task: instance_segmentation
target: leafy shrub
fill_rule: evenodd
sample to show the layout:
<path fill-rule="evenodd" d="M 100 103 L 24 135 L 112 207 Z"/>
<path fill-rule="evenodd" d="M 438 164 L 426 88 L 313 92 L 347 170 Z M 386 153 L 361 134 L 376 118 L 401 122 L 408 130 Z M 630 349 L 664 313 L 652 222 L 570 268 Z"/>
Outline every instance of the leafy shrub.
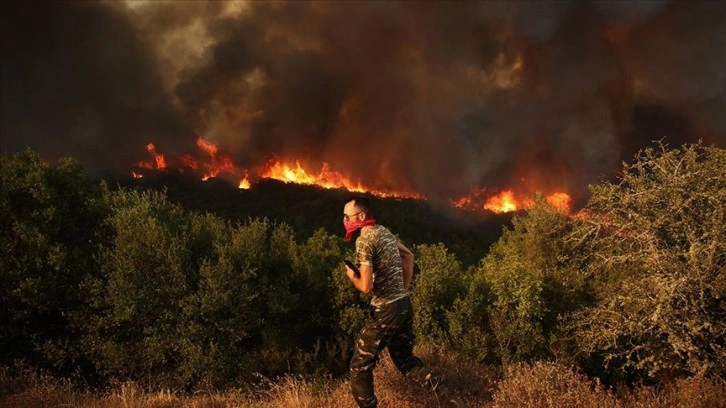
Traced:
<path fill-rule="evenodd" d="M 479 361 L 483 361 L 491 363 L 497 361 L 496 349 L 496 341 L 491 324 L 489 311 L 492 306 L 492 299 L 491 286 L 482 273 L 475 273 L 469 280 L 469 285 L 465 295 L 455 301 L 451 311 L 447 315 L 449 330 L 449 336 L 454 339 L 451 343 L 452 349 L 463 352 Z"/>
<path fill-rule="evenodd" d="M 102 225 L 107 210 L 101 200 L 100 189 L 87 180 L 80 165 L 74 159 L 64 158 L 53 164 L 42 162 L 37 153 L 28 150 L 10 157 L 3 155 L 0 159 L 0 299 L 2 303 L 0 310 L 0 362 L 11 363 L 18 360 L 67 372 L 74 370 L 81 364 L 77 341 L 80 334 L 78 328 L 73 326 L 70 317 L 81 309 L 86 298 L 79 285 L 87 275 L 94 274 L 98 267 L 96 250 L 106 240 L 106 232 Z"/>
<path fill-rule="evenodd" d="M 179 329 L 184 326 L 182 304 L 190 292 L 190 276 L 195 273 L 190 268 L 192 258 L 187 246 L 189 223 L 182 209 L 167 202 L 162 194 L 122 190 L 106 196 L 112 212 L 107 222 L 114 232 L 112 245 L 103 249 L 100 256 L 101 275 L 89 279 L 86 284 L 92 299 L 89 311 L 78 324 L 84 326 L 87 332 L 84 345 L 102 373 L 120 375 L 124 377 L 151 376 L 160 381 L 168 381 L 178 363 Z"/>
<path fill-rule="evenodd" d="M 336 267 L 332 272 L 332 281 L 335 289 L 334 308 L 336 312 L 336 331 L 335 338 L 339 345 L 341 353 L 341 361 L 346 362 L 345 368 L 351 356 L 355 342 L 367 319 L 370 311 L 370 295 L 364 295 L 354 288 L 346 275 L 342 259 L 353 259 L 354 247 L 349 244 L 345 246 L 340 245 L 341 251 L 341 257 Z M 338 242 L 346 242 L 342 240 Z"/>
<path fill-rule="evenodd" d="M 586 208 L 587 216 L 572 234 L 578 241 L 588 242 L 589 270 L 597 284 L 598 305 L 576 312 L 568 324 L 583 355 L 600 355 L 610 369 L 658 380 L 666 380 L 683 375 L 726 374 L 726 304 L 724 300 L 726 281 L 724 273 L 726 266 L 726 149 L 689 145 L 670 150 L 661 145 L 659 149 L 646 149 L 639 154 L 633 164 L 625 164 L 620 179 L 615 183 L 605 182 L 592 187 L 593 195 Z"/>
<path fill-rule="evenodd" d="M 415 248 L 416 254 L 416 263 L 420 271 L 413 280 L 411 289 L 414 312 L 414 330 L 417 336 L 421 341 L 435 344 L 450 341 L 447 314 L 453 309 L 454 303 L 465 295 L 466 283 L 467 278 L 463 271 L 460 263 L 453 254 L 449 253 L 443 243 L 435 245 L 420 245 Z"/>
<path fill-rule="evenodd" d="M 234 225 L 213 215 L 190 213 L 168 201 L 162 192 L 121 190 L 106 194 L 111 214 L 107 222 L 114 233 L 112 243 L 101 252 L 101 274 L 86 281 L 85 285 L 92 299 L 84 321 L 78 323 L 85 329 L 84 345 L 90 358 L 102 375 L 144 382 L 151 385 L 193 388 L 228 386 L 255 379 L 257 374 L 275 376 L 291 371 L 313 371 L 339 367 L 340 349 L 337 334 L 336 292 L 331 278 L 342 259 L 341 240 L 319 230 L 303 244 L 295 243 L 293 230 L 287 224 L 275 224 L 265 219 L 253 219 Z"/>
<path fill-rule="evenodd" d="M 342 269 L 342 261 L 345 251 L 345 240 L 339 236 L 332 235 L 322 229 L 318 229 L 304 243 L 297 246 L 292 263 L 293 268 L 294 284 L 299 296 L 295 314 L 291 315 L 291 323 L 298 327 L 291 339 L 298 347 L 301 339 L 314 339 L 315 344 L 308 342 L 307 346 L 313 346 L 306 368 L 300 371 L 313 372 L 323 369 L 327 372 L 343 373 L 347 371 L 346 357 L 351 345 L 352 338 L 344 334 L 347 323 L 340 320 L 338 304 L 341 294 L 336 282 L 342 285 L 341 278 L 347 279 Z"/>
<path fill-rule="evenodd" d="M 480 357 L 495 357 L 502 362 L 529 361 L 551 355 L 549 346 L 558 329 L 558 318 L 587 304 L 589 297 L 586 277 L 579 272 L 580 259 L 577 255 L 579 244 L 566 239 L 572 228 L 572 219 L 538 198 L 535 206 L 526 213 L 514 217 L 512 230 L 506 229 L 500 239 L 495 243 L 474 274 L 468 297 L 457 306 L 458 332 L 464 333 L 466 325 L 471 324 L 480 343 L 478 347 L 469 340 L 468 349 Z"/>

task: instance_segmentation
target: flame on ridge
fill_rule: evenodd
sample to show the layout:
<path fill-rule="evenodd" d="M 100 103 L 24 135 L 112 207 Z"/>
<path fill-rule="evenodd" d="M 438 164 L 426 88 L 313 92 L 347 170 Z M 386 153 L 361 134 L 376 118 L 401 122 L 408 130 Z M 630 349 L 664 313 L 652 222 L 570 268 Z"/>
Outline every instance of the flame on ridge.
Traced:
<path fill-rule="evenodd" d="M 423 199 L 421 195 L 412 192 L 377 189 L 365 186 L 360 182 L 354 181 L 340 173 L 331 169 L 328 163 L 323 163 L 320 171 L 316 174 L 307 170 L 301 165 L 299 160 L 296 160 L 294 165 L 284 163 L 278 160 L 271 160 L 266 166 L 258 172 L 258 178 L 270 178 L 285 182 L 292 183 L 310 185 L 316 185 L 327 189 L 344 188 L 352 192 L 367 192 L 381 197 L 410 198 Z"/>
<path fill-rule="evenodd" d="M 152 143 L 147 143 L 146 150 L 152 155 L 153 161 L 145 162 L 141 162 L 136 165 L 142 168 L 151 170 L 156 169 L 166 169 L 166 161 L 164 155 L 156 152 L 156 146 Z M 139 178 L 144 177 L 139 173 L 134 173 L 134 178 Z"/>
<path fill-rule="evenodd" d="M 536 203 L 531 196 L 523 194 L 518 194 L 511 190 L 506 190 L 493 194 L 485 189 L 474 189 L 468 196 L 462 197 L 456 200 L 451 200 L 451 203 L 455 208 L 488 210 L 497 213 L 505 213 L 530 208 Z M 554 192 L 544 196 L 545 202 L 557 209 L 566 213 L 570 213 L 572 199 L 569 194 L 562 192 Z"/>
<path fill-rule="evenodd" d="M 153 158 L 148 161 L 143 161 L 136 164 L 136 168 L 150 170 L 164 170 L 171 167 L 183 172 L 188 169 L 200 174 L 203 181 L 223 174 L 239 178 L 238 189 L 248 189 L 259 179 L 268 178 L 290 183 L 314 185 L 329 189 L 344 188 L 352 192 L 366 192 L 382 197 L 425 199 L 422 195 L 409 191 L 382 190 L 368 187 L 358 181 L 354 181 L 340 173 L 331 169 L 328 163 L 323 163 L 319 172 L 315 173 L 302 166 L 299 160 L 295 161 L 294 165 L 280 160 L 270 160 L 263 166 L 250 173 L 250 170 L 240 168 L 229 155 L 220 152 L 218 146 L 198 135 L 196 146 L 207 156 L 206 160 L 195 159 L 191 154 L 183 154 L 170 160 L 169 165 L 163 154 L 159 153 L 153 143 L 147 144 L 146 149 Z M 512 190 L 505 190 L 494 193 L 484 188 L 472 190 L 469 195 L 450 201 L 452 206 L 462 209 L 479 210 L 487 210 L 496 213 L 505 213 L 530 208 L 535 203 L 532 197 Z M 570 213 L 571 196 L 563 192 L 555 192 L 544 196 L 545 201 L 562 212 Z M 141 171 L 132 170 L 132 177 L 141 179 L 145 174 Z"/>
<path fill-rule="evenodd" d="M 271 160 L 263 166 L 254 170 L 243 169 L 236 165 L 232 157 L 221 152 L 215 144 L 197 135 L 197 148 L 207 156 L 205 160 L 196 159 L 190 154 L 186 153 L 172 159 L 169 165 L 163 154 L 157 152 L 156 146 L 152 143 L 147 144 L 147 150 L 152 157 L 150 161 L 137 162 L 136 167 L 148 170 L 163 170 L 169 168 L 176 168 L 182 173 L 186 170 L 190 170 L 201 175 L 201 180 L 207 180 L 223 174 L 239 178 L 238 189 L 249 189 L 255 181 L 264 178 L 274 179 L 288 183 L 315 185 L 328 189 L 339 188 L 344 188 L 352 192 L 367 192 L 381 197 L 410 198 L 423 199 L 421 195 L 414 192 L 393 190 L 378 189 L 363 185 L 360 181 L 355 181 L 338 172 L 331 169 L 329 164 L 324 162 L 319 172 L 315 172 L 302 166 L 298 159 L 293 164 L 280 160 Z M 143 172 L 132 170 L 132 177 L 137 178 L 143 178 Z"/>

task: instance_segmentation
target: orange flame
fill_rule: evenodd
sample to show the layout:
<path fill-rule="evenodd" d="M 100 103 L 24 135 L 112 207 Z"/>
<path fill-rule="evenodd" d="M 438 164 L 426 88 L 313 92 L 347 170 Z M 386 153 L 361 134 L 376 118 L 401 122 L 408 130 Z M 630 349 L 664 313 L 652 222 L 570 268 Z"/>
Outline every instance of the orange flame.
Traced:
<path fill-rule="evenodd" d="M 462 197 L 456 200 L 451 200 L 451 204 L 456 208 L 482 209 L 498 213 L 506 213 L 531 208 L 536 203 L 529 195 L 521 194 L 517 194 L 512 190 L 505 190 L 492 195 L 485 189 L 478 190 L 474 190 L 468 196 Z M 566 213 L 570 213 L 571 197 L 569 194 L 562 192 L 556 192 L 545 196 L 545 202 L 557 209 Z"/>
<path fill-rule="evenodd" d="M 196 145 L 205 154 L 205 159 L 196 159 L 190 154 L 183 154 L 172 159 L 173 167 L 177 167 L 180 172 L 189 169 L 199 174 L 203 181 L 224 174 L 239 178 L 238 189 L 250 189 L 254 181 L 264 178 L 276 179 L 288 183 L 315 185 L 328 189 L 343 188 L 353 192 L 366 192 L 381 197 L 424 199 L 419 193 L 404 190 L 373 188 L 331 169 L 328 163 L 323 162 L 319 171 L 311 171 L 310 167 L 304 167 L 298 159 L 294 163 L 277 160 L 271 160 L 265 165 L 257 169 L 243 169 L 238 166 L 230 155 L 221 152 L 217 145 L 198 136 Z M 451 201 L 452 206 L 463 209 L 486 210 L 498 213 L 504 213 L 529 208 L 534 205 L 534 200 L 526 195 L 516 193 L 512 190 L 505 190 L 494 194 L 486 189 L 474 189 L 469 195 Z M 145 148 L 152 155 L 152 160 L 139 162 L 135 165 L 140 169 L 153 170 L 163 170 L 168 168 L 167 161 L 163 154 L 158 153 L 154 144 L 150 142 Z M 565 192 L 556 192 L 546 196 L 545 201 L 554 207 L 564 212 L 570 212 L 571 197 Z M 141 171 L 132 171 L 132 177 L 137 178 L 145 177 Z"/>
<path fill-rule="evenodd" d="M 497 213 L 502 213 L 516 211 L 523 205 L 518 203 L 514 196 L 514 194 L 511 190 L 507 190 L 488 199 L 483 206 L 483 208 Z"/>
<path fill-rule="evenodd" d="M 197 137 L 197 147 L 209 157 L 208 161 L 203 161 L 195 160 L 191 155 L 187 154 L 180 156 L 180 160 L 185 167 L 203 172 L 202 180 L 216 177 L 222 173 L 228 173 L 232 175 L 241 175 L 242 171 L 236 165 L 233 160 L 229 155 L 219 154 L 217 146 L 211 142 L 205 140 L 200 136 Z"/>
<path fill-rule="evenodd" d="M 238 188 L 241 189 L 249 189 L 251 188 L 251 184 L 249 180 L 247 175 L 245 175 L 245 176 L 239 183 Z"/>
<path fill-rule="evenodd" d="M 317 174 L 308 171 L 300 165 L 300 161 L 296 160 L 294 165 L 286 164 L 279 161 L 272 161 L 263 169 L 258 172 L 259 178 L 269 178 L 279 180 L 283 182 L 310 185 L 316 185 L 327 189 L 340 188 L 344 188 L 352 192 L 367 192 L 381 197 L 412 198 L 422 199 L 421 195 L 411 192 L 377 189 L 365 186 L 360 182 L 353 181 L 337 171 L 331 170 L 328 163 L 323 162 L 321 169 Z"/>
<path fill-rule="evenodd" d="M 561 192 L 557 192 L 546 197 L 545 200 L 547 203 L 563 212 L 569 213 L 571 208 L 572 199 L 570 195 L 566 193 Z"/>
<path fill-rule="evenodd" d="M 299 161 L 295 161 L 294 165 L 277 160 L 271 161 L 265 166 L 256 170 L 253 175 L 253 179 L 269 178 L 291 183 L 315 185 L 325 188 L 344 188 L 353 192 L 367 192 L 384 197 L 409 198 L 423 198 L 419 194 L 403 191 L 376 189 L 365 186 L 360 182 L 351 179 L 338 172 L 331 169 L 328 163 L 323 163 L 319 172 L 314 172 L 303 167 Z M 198 136 L 196 145 L 208 158 L 202 160 L 197 159 L 190 154 L 183 154 L 173 159 L 174 163 L 178 164 L 178 170 L 182 172 L 187 168 L 200 174 L 202 180 L 216 177 L 223 173 L 241 178 L 238 185 L 240 189 L 250 189 L 252 184 L 249 170 L 244 170 L 237 166 L 232 157 L 221 152 L 217 145 Z M 158 153 L 154 144 L 149 142 L 147 149 L 153 160 L 140 162 L 135 165 L 141 169 L 154 170 L 162 170 L 168 167 L 164 156 Z M 132 170 L 132 177 L 141 178 L 143 174 Z"/>
<path fill-rule="evenodd" d="M 318 185 L 324 188 L 345 188 L 350 191 L 363 192 L 367 190 L 359 183 L 355 183 L 349 180 L 340 173 L 330 170 L 328 163 L 323 163 L 321 170 L 317 175 L 308 173 L 301 165 L 299 161 L 296 161 L 294 166 L 275 161 L 266 168 L 259 172 L 259 176 L 263 178 L 270 178 L 286 182 L 301 184 Z"/>
<path fill-rule="evenodd" d="M 159 170 L 166 168 L 166 161 L 164 155 L 156 152 L 156 147 L 152 142 L 146 145 L 146 150 L 152 155 L 153 161 L 143 162 L 137 163 L 137 166 L 143 168 L 152 170 L 155 169 Z"/>

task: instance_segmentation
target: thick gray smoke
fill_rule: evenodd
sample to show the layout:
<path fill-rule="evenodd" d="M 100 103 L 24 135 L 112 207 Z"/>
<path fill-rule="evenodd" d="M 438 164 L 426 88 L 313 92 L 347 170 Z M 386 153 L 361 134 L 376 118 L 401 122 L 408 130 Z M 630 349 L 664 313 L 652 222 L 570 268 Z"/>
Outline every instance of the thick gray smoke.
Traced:
<path fill-rule="evenodd" d="M 715 2 L 273 2 L 3 2 L 1 18 L 1 149 L 5 153 L 32 147 L 48 158 L 71 155 L 97 171 L 128 172 L 131 164 L 148 158 L 144 146 L 151 141 L 167 154 L 195 151 L 196 131 L 234 156 L 241 167 L 255 166 L 272 157 L 294 158 L 318 167 L 324 160 L 334 169 L 374 186 L 407 188 L 437 200 L 465 195 L 474 187 L 522 187 L 583 193 L 588 183 L 613 174 L 621 162 L 656 139 L 675 145 L 700 139 L 723 147 L 726 139 L 726 4 Z"/>

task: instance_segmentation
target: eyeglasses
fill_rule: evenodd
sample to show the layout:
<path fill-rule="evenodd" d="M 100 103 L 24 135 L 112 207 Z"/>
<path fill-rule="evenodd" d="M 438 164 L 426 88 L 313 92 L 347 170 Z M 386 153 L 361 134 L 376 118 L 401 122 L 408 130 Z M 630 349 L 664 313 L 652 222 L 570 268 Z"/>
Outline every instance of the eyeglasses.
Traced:
<path fill-rule="evenodd" d="M 364 212 L 365 211 L 360 211 L 360 212 L 353 214 L 349 215 L 345 214 L 344 215 L 343 217 L 345 221 L 350 221 L 351 218 L 356 216 Z"/>

